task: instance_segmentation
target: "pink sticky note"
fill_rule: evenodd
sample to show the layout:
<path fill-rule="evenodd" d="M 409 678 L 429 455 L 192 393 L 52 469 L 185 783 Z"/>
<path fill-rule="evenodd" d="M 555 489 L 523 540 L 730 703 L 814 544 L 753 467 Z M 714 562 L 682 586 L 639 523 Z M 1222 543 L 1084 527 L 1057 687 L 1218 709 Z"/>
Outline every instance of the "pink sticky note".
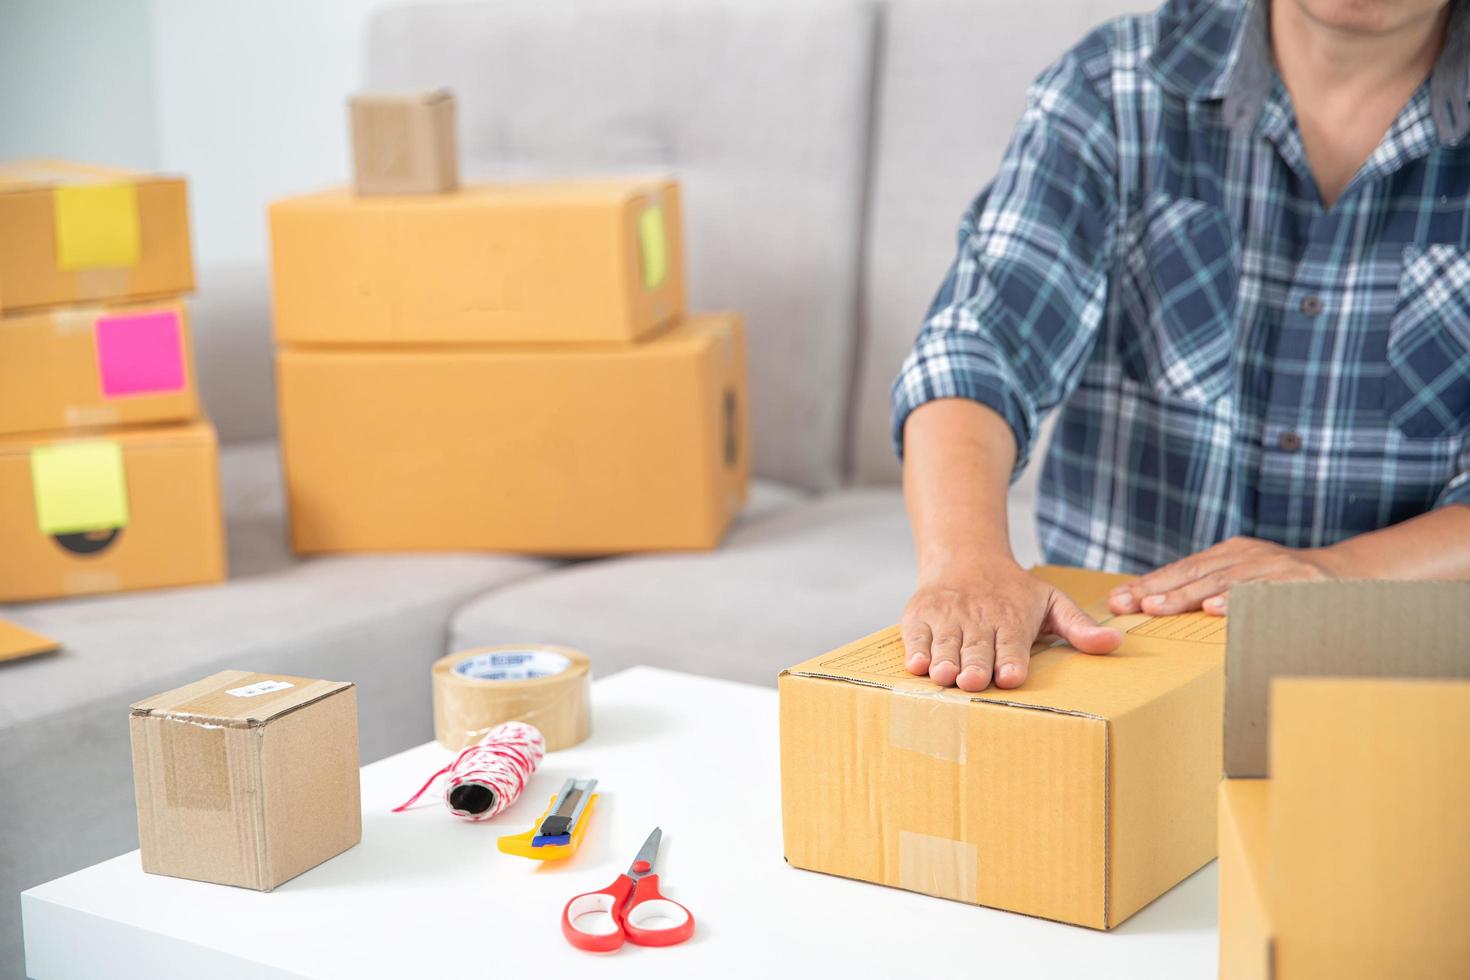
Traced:
<path fill-rule="evenodd" d="M 180 391 L 186 386 L 180 324 L 177 310 L 162 310 L 133 314 L 115 314 L 99 317 L 95 323 L 95 337 L 102 392 L 108 398 Z"/>

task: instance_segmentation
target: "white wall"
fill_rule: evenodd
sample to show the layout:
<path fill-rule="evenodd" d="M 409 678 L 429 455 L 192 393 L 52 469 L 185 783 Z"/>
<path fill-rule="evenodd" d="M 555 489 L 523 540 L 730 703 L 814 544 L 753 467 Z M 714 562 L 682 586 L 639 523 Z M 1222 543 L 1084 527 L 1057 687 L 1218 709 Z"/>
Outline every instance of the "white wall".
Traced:
<path fill-rule="evenodd" d="M 0 160 L 24 157 L 63 157 L 146 169 L 158 165 L 157 115 L 154 96 L 154 66 L 148 0 L 0 0 Z"/>

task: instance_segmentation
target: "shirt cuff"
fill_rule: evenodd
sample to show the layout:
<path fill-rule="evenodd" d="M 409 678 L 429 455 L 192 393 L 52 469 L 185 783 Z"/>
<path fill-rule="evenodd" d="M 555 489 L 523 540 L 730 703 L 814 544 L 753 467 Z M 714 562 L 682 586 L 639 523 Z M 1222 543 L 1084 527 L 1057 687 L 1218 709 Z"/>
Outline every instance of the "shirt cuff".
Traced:
<path fill-rule="evenodd" d="M 1454 504 L 1470 505 L 1470 471 L 1466 471 L 1459 474 L 1449 482 L 1434 503 L 1434 509 Z"/>
<path fill-rule="evenodd" d="M 896 455 L 902 460 L 904 425 L 910 413 L 925 403 L 941 398 L 964 398 L 987 406 L 1003 418 L 1011 429 L 1016 442 L 1017 456 L 1011 479 L 1016 479 L 1031 458 L 1036 409 L 1020 394 L 1021 388 L 1009 366 L 989 345 L 970 335 L 949 333 L 920 341 L 906 359 L 892 387 L 891 437 Z"/>

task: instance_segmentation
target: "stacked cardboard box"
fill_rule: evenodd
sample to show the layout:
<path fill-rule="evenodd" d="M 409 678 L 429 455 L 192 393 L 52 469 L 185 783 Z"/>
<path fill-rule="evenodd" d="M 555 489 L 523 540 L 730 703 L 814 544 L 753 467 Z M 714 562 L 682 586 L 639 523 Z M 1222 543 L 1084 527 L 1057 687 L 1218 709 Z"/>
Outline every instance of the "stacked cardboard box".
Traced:
<path fill-rule="evenodd" d="M 744 500 L 748 475 L 743 334 L 735 314 L 685 315 L 679 187 L 661 178 L 454 185 L 434 178 L 443 165 L 443 99 L 436 96 L 357 106 L 359 192 L 339 190 L 281 200 L 270 208 L 280 424 L 294 545 L 298 552 L 481 549 L 571 555 L 714 546 Z M 372 164 L 385 160 L 399 163 L 399 194 L 361 193 L 384 186 Z M 425 147 L 389 153 L 372 147 L 390 134 L 420 133 Z"/>
<path fill-rule="evenodd" d="M 1122 649 L 1109 656 L 1089 656 L 1062 646 L 1038 645 L 1025 687 L 976 693 L 944 688 L 904 670 L 902 639 L 896 626 L 790 669 L 780 674 L 781 774 L 785 858 L 793 866 L 1102 929 L 1116 926 L 1214 857 L 1225 629 L 1221 618 L 1195 614 L 1168 617 L 1120 616 L 1108 621 L 1125 632 Z M 1035 572 L 1105 620 L 1107 592 L 1126 577 L 1044 566 Z"/>
<path fill-rule="evenodd" d="M 0 602 L 216 581 L 223 577 L 223 535 L 220 518 L 215 434 L 199 414 L 187 311 L 179 296 L 194 287 L 185 181 L 108 168 L 43 161 L 0 167 L 0 541 Z"/>
<path fill-rule="evenodd" d="M 1232 590 L 1224 742 L 1226 779 L 1220 784 L 1220 973 L 1224 980 L 1465 976 L 1470 954 L 1470 830 L 1470 660 L 1464 653 L 1470 630 L 1470 582 L 1351 582 L 1245 586 Z"/>

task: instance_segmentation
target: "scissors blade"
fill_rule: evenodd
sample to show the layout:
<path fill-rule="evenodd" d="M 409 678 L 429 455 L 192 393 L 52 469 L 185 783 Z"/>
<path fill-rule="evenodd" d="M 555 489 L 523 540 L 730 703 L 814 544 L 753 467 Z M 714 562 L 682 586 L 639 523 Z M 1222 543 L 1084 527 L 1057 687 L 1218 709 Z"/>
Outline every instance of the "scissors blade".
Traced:
<path fill-rule="evenodd" d="M 656 827 L 648 837 L 638 852 L 628 873 L 635 881 L 651 872 L 656 859 L 661 841 L 661 828 Z M 640 863 L 646 863 L 646 869 L 639 870 Z"/>

